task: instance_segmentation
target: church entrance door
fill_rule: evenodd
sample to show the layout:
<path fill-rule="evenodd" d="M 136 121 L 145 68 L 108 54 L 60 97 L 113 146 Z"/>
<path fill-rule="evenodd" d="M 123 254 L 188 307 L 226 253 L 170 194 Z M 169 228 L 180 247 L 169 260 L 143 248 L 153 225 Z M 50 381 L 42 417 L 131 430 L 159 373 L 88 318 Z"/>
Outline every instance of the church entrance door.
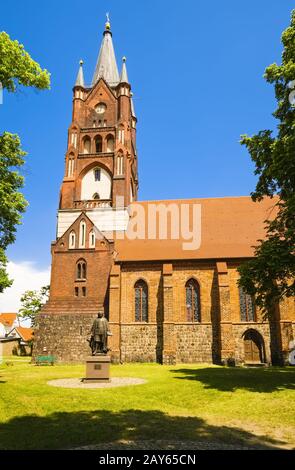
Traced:
<path fill-rule="evenodd" d="M 257 331 L 253 330 L 248 330 L 244 336 L 244 357 L 245 363 L 265 363 L 264 352 L 264 342 L 262 337 Z"/>

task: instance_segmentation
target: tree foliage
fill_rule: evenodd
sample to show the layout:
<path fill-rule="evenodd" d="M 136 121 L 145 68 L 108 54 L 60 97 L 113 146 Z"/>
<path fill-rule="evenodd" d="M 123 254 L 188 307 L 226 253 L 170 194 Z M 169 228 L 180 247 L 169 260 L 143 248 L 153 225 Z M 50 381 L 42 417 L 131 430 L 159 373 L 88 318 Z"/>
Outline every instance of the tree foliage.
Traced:
<path fill-rule="evenodd" d="M 38 89 L 48 89 L 50 85 L 50 75 L 46 69 L 42 70 L 39 64 L 30 57 L 29 53 L 25 51 L 24 46 L 16 40 L 11 40 L 9 36 L 6 32 L 0 32 L 0 81 L 3 87 L 10 92 L 15 92 L 18 84 L 25 86 L 34 87 Z"/>
<path fill-rule="evenodd" d="M 7 246 L 15 241 L 16 228 L 21 222 L 21 215 L 25 210 L 27 203 L 23 195 L 19 190 L 24 186 L 24 179 L 19 172 L 24 163 L 24 157 L 26 154 L 21 148 L 20 138 L 15 134 L 4 132 L 0 137 L 0 293 L 13 283 L 9 280 L 6 268 L 7 264 L 6 250 Z M 15 92 L 19 85 L 30 86 L 40 89 L 48 89 L 50 86 L 50 76 L 46 69 L 42 70 L 39 64 L 32 59 L 21 44 L 15 40 L 11 40 L 8 34 L 4 32 L 0 32 L 0 80 L 2 87 L 10 92 Z"/>
<path fill-rule="evenodd" d="M 246 146 L 256 167 L 255 174 L 259 176 L 255 191 L 251 194 L 253 201 L 259 201 L 266 197 L 274 198 L 274 203 L 276 211 L 275 217 L 266 222 L 266 240 L 259 240 L 259 244 L 255 249 L 255 257 L 240 267 L 240 284 L 250 295 L 255 295 L 257 304 L 261 306 L 266 315 L 273 311 L 273 306 L 284 297 L 295 296 L 295 151 L 295 109 L 292 104 L 291 96 L 292 90 L 295 86 L 295 9 L 292 14 L 290 27 L 285 30 L 282 36 L 283 50 L 281 65 L 273 64 L 268 67 L 265 72 L 265 78 L 267 82 L 274 85 L 277 107 L 273 115 L 279 121 L 276 134 L 269 130 L 264 130 L 251 137 L 246 135 L 242 136 L 241 144 Z"/>
<path fill-rule="evenodd" d="M 49 295 L 49 290 L 50 286 L 44 286 L 38 291 L 34 290 L 33 292 L 29 290 L 25 292 L 21 298 L 21 307 L 18 313 L 18 317 L 24 320 L 31 320 L 31 326 L 34 327 L 36 322 L 36 318 L 42 307 L 48 299 Z"/>
<path fill-rule="evenodd" d="M 18 136 L 5 132 L 0 138 L 0 292 L 11 285 L 11 281 L 8 278 L 6 267 L 7 259 L 5 253 L 6 247 L 15 241 L 16 228 L 21 222 L 21 215 L 25 210 L 27 203 L 23 195 L 19 190 L 24 186 L 24 178 L 19 174 L 18 169 L 22 167 L 26 153 L 22 150 L 20 140 Z"/>

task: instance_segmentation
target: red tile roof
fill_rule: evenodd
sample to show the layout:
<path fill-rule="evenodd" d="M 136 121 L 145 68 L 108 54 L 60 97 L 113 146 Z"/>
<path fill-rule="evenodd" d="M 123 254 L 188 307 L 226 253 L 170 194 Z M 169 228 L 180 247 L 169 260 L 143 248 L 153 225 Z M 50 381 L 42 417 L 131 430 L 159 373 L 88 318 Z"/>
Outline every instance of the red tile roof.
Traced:
<path fill-rule="evenodd" d="M 11 327 L 12 327 L 17 317 L 17 314 L 15 313 L 4 313 L 0 314 L 0 324 L 1 322 L 4 326 Z"/>
<path fill-rule="evenodd" d="M 15 329 L 25 342 L 26 341 L 30 341 L 32 339 L 33 335 L 33 328 L 20 327 L 16 327 Z"/>
<path fill-rule="evenodd" d="M 273 218 L 276 212 L 275 204 L 278 198 L 267 198 L 259 202 L 254 203 L 250 197 L 227 197 L 223 198 L 217 198 L 182 200 L 136 202 L 145 214 L 145 218 L 143 230 L 144 238 L 131 240 L 127 238 L 123 240 L 115 239 L 116 262 L 135 261 L 207 259 L 249 258 L 254 254 L 253 245 L 257 245 L 259 239 L 265 238 L 265 219 Z M 188 205 L 190 213 L 194 204 L 199 204 L 201 208 L 201 243 L 199 249 L 189 250 L 183 250 L 183 243 L 189 241 L 182 238 L 161 240 L 157 232 L 155 239 L 148 238 L 147 216 L 150 204 L 154 204 L 157 208 L 161 205 L 176 205 L 179 209 L 182 204 Z"/>

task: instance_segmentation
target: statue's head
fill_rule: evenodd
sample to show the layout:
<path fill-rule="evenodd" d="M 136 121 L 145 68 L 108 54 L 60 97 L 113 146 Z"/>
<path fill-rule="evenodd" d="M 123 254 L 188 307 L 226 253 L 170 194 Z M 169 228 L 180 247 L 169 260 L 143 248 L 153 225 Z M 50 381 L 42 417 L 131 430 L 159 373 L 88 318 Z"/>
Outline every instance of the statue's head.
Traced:
<path fill-rule="evenodd" d="M 102 318 L 104 315 L 105 314 L 101 311 L 99 311 L 98 314 L 98 318 Z"/>

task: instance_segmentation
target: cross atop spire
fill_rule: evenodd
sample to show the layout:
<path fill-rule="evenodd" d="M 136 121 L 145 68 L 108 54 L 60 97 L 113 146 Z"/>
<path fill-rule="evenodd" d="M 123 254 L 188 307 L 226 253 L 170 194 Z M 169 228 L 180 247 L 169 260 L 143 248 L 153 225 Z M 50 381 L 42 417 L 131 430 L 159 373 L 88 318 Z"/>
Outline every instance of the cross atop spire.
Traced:
<path fill-rule="evenodd" d="M 107 21 L 105 25 L 106 30 L 110 30 L 111 28 L 109 13 L 108 11 L 106 14 Z"/>
<path fill-rule="evenodd" d="M 94 86 L 100 78 L 104 78 L 105 81 L 111 86 L 117 86 L 120 80 L 114 49 L 112 39 L 111 26 L 110 22 L 109 13 L 106 13 L 107 21 L 105 25 L 105 30 L 103 34 L 103 38 L 97 62 L 92 82 L 92 86 Z"/>

